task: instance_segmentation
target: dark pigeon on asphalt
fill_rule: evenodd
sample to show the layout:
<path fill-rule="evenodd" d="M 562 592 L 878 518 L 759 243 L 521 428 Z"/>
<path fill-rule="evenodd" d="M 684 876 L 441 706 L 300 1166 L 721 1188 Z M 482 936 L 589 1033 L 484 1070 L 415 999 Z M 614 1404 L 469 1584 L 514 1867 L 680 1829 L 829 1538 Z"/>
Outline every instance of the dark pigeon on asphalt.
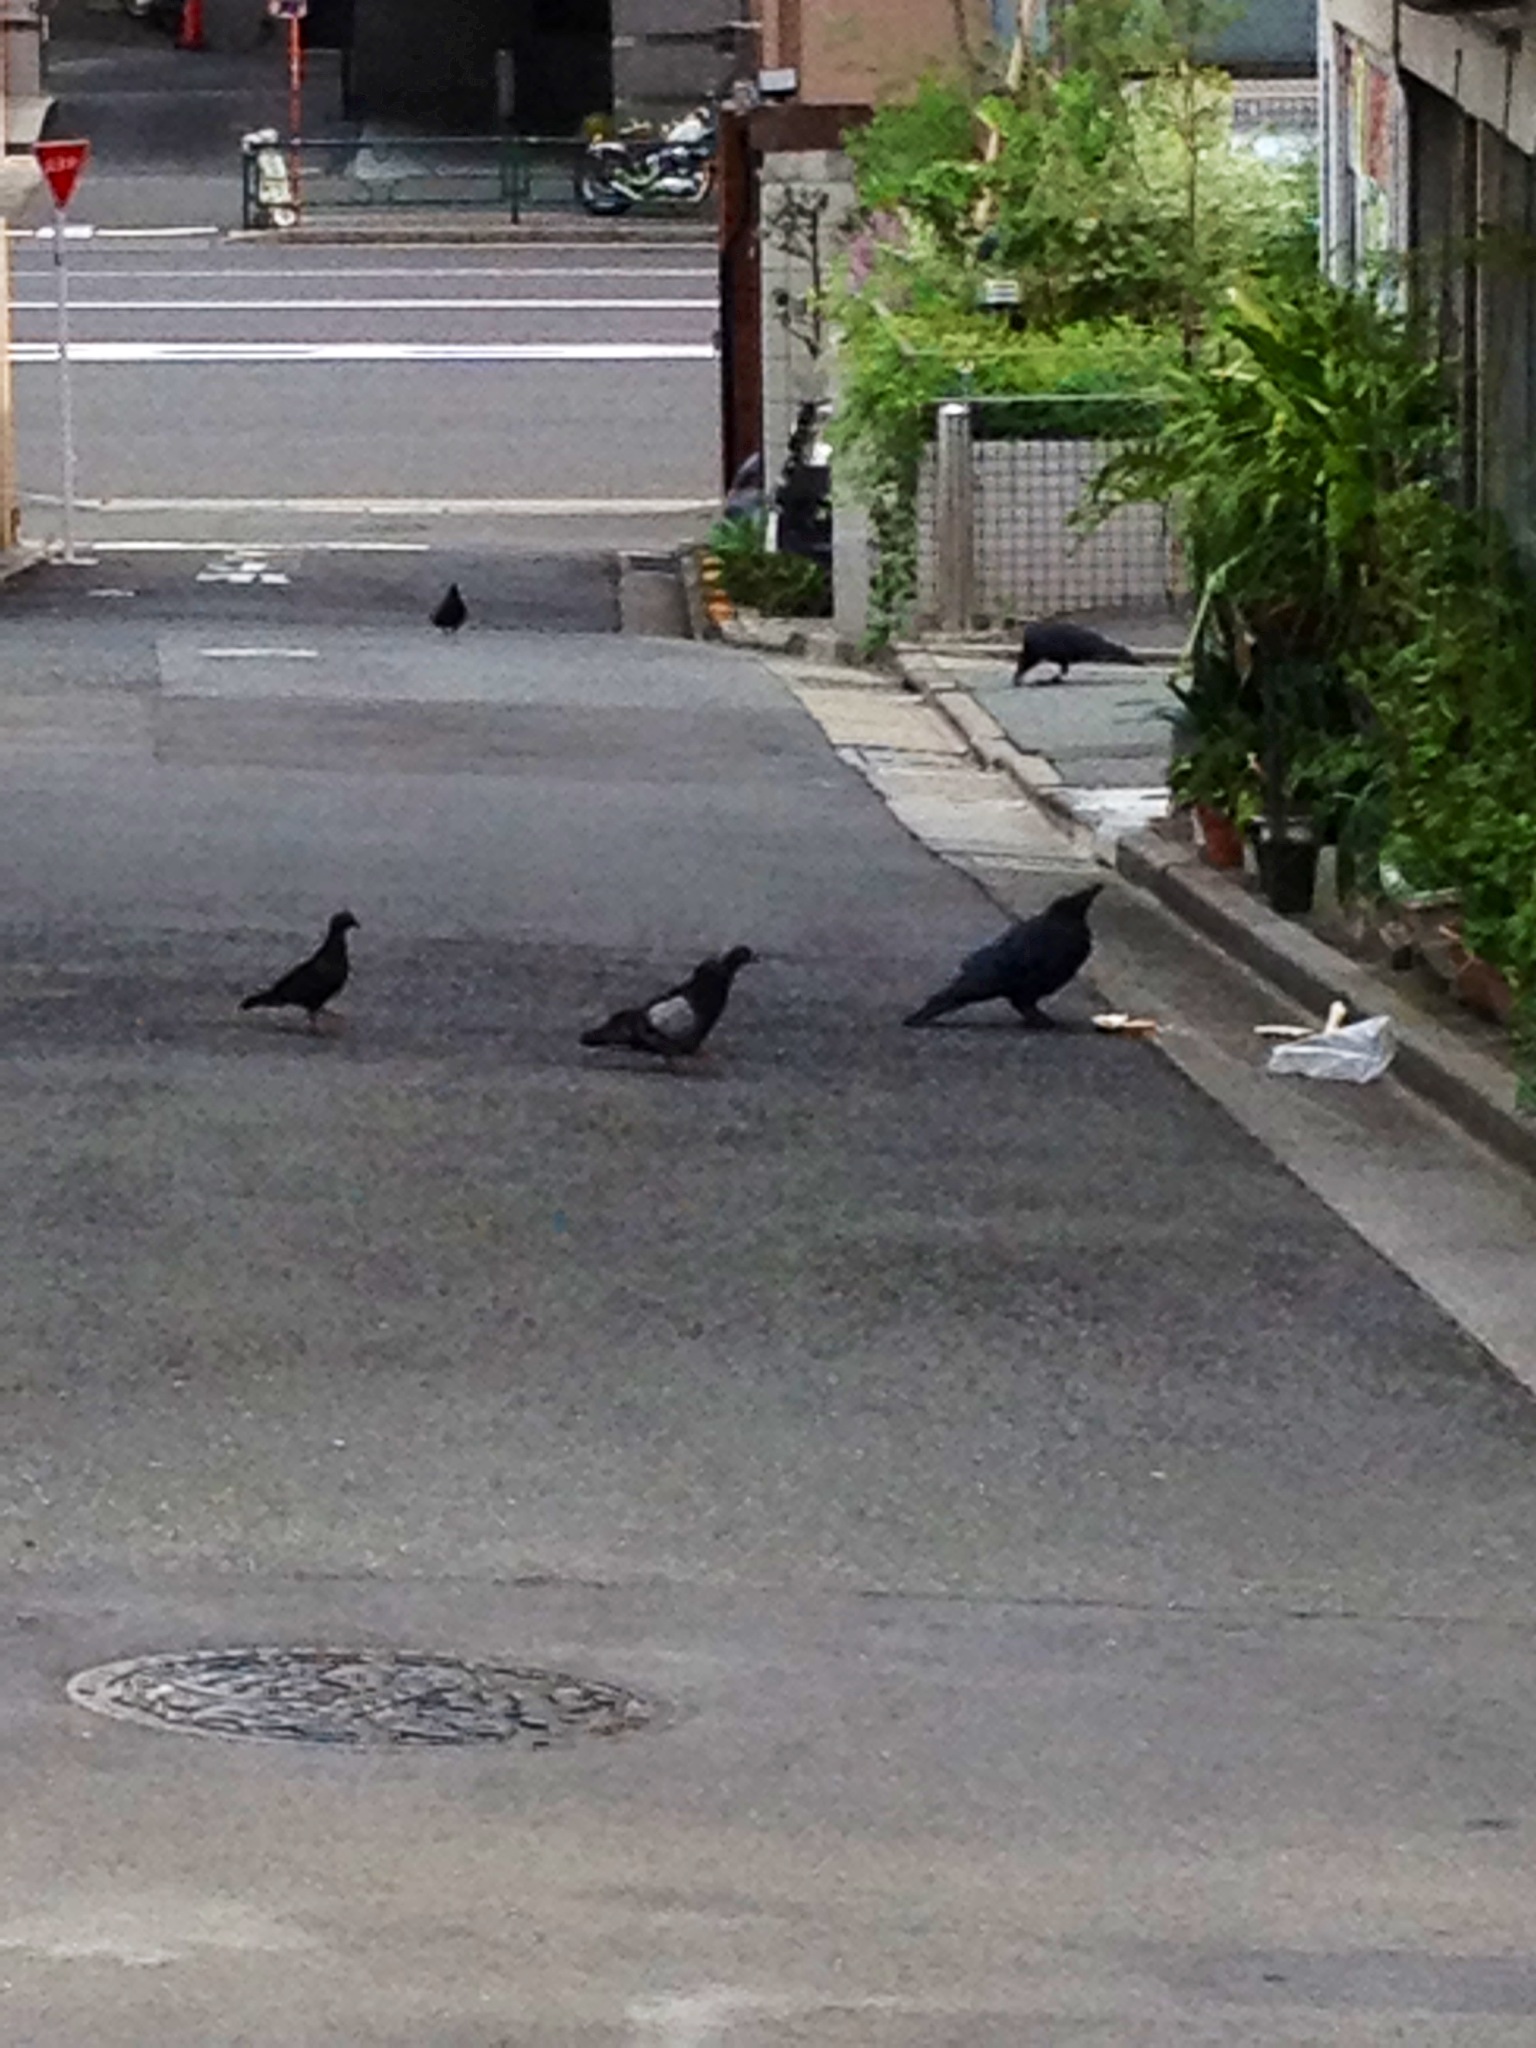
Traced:
<path fill-rule="evenodd" d="M 1141 665 L 1139 658 L 1126 647 L 1088 628 L 1064 620 L 1048 620 L 1027 624 L 1012 680 L 1015 685 L 1021 684 L 1030 671 L 1041 664 L 1051 663 L 1057 666 L 1057 674 L 1044 680 L 1051 683 L 1064 680 L 1073 664 L 1090 662 L 1117 665 Z"/>
<path fill-rule="evenodd" d="M 667 1057 L 697 1053 L 724 1011 L 736 973 L 756 957 L 748 947 L 738 946 L 722 955 L 702 960 L 688 979 L 639 1007 L 619 1010 L 603 1023 L 581 1034 L 581 1044 L 586 1047 L 621 1047 Z"/>
<path fill-rule="evenodd" d="M 1095 884 L 1055 900 L 1043 913 L 1012 925 L 1002 936 L 965 958 L 957 976 L 904 1020 L 905 1025 L 919 1028 L 952 1011 L 991 1000 L 1009 1001 L 1026 1025 L 1042 1029 L 1054 1021 L 1038 1009 L 1039 1002 L 1061 990 L 1085 964 L 1093 947 L 1087 912 L 1104 885 Z"/>
<path fill-rule="evenodd" d="M 457 634 L 468 618 L 468 607 L 457 583 L 453 582 L 430 615 L 430 622 L 448 635 Z"/>
<path fill-rule="evenodd" d="M 350 911 L 339 911 L 330 920 L 326 937 L 315 953 L 280 978 L 272 987 L 248 996 L 239 1004 L 242 1011 L 264 1008 L 294 1007 L 305 1010 L 312 1028 L 316 1026 L 320 1011 L 340 992 L 348 979 L 349 967 L 346 934 L 359 924 Z"/>

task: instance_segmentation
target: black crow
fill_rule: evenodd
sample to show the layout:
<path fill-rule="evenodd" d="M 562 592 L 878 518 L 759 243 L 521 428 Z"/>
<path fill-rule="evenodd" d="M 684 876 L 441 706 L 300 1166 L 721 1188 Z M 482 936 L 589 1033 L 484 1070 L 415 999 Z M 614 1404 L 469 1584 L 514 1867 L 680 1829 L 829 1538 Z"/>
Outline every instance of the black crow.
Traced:
<path fill-rule="evenodd" d="M 1091 662 L 1110 664 L 1140 665 L 1139 658 L 1127 648 L 1090 629 L 1067 621 L 1049 620 L 1027 624 L 1012 680 L 1015 685 L 1022 683 L 1029 671 L 1042 663 L 1056 663 L 1058 673 L 1047 681 L 1064 681 L 1072 664 Z"/>
<path fill-rule="evenodd" d="M 606 1022 L 583 1033 L 580 1042 L 585 1047 L 617 1046 L 667 1056 L 697 1053 L 724 1010 L 736 972 L 755 958 L 751 949 L 739 945 L 721 956 L 711 956 L 700 963 L 687 980 L 641 1006 L 616 1012 Z"/>
<path fill-rule="evenodd" d="M 1093 944 L 1086 915 L 1103 885 L 1095 884 L 1055 900 L 1043 913 L 1012 925 L 1002 936 L 965 958 L 957 976 L 904 1020 L 906 1026 L 922 1026 L 947 1013 L 977 1003 L 999 999 L 1009 1001 L 1026 1024 L 1041 1029 L 1053 1021 L 1038 1009 L 1039 1002 L 1064 987 L 1087 961 Z"/>
<path fill-rule="evenodd" d="M 350 911 L 342 910 L 330 919 L 326 937 L 315 953 L 280 978 L 269 988 L 246 997 L 239 1005 L 242 1011 L 266 1007 L 293 1007 L 305 1009 L 312 1029 L 316 1026 L 320 1011 L 340 992 L 348 979 L 349 969 L 346 934 L 359 923 Z"/>
<path fill-rule="evenodd" d="M 445 633 L 451 635 L 456 634 L 468 619 L 468 608 L 457 583 L 453 582 L 430 615 L 430 622 Z"/>

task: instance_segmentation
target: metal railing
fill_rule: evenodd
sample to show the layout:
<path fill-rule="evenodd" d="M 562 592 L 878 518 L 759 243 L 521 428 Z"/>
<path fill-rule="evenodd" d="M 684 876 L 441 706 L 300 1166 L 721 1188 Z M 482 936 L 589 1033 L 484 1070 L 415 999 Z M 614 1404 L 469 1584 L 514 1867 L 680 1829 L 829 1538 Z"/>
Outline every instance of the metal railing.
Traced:
<path fill-rule="evenodd" d="M 1152 503 L 1125 506 L 1094 527 L 1079 523 L 1097 477 L 1126 441 L 1156 419 L 1155 399 L 1049 396 L 948 400 L 937 407 L 933 439 L 924 461 L 918 496 L 918 617 L 953 632 L 1012 627 L 1027 618 L 1072 611 L 1159 610 L 1176 605 L 1182 590 L 1179 566 L 1166 508 Z"/>
<path fill-rule="evenodd" d="M 580 206 L 575 179 L 587 145 L 581 137 L 477 136 L 413 136 L 304 138 L 281 144 L 303 214 L 372 208 L 484 208 L 516 222 L 525 212 L 570 211 Z M 248 229 L 271 225 L 270 208 L 260 192 L 260 172 L 254 150 L 243 152 L 243 222 Z"/>
<path fill-rule="evenodd" d="M 277 139 L 260 146 L 248 136 L 242 150 L 243 225 L 248 229 L 294 225 L 294 215 L 365 209 L 484 208 L 517 223 L 524 215 L 582 211 L 580 186 L 589 148 L 585 137 L 360 135 L 352 137 Z M 660 191 L 637 190 L 601 210 L 608 214 L 710 220 L 715 216 L 712 189 L 697 203 Z M 286 183 L 281 194 L 261 166 L 275 151 L 285 168 Z"/>

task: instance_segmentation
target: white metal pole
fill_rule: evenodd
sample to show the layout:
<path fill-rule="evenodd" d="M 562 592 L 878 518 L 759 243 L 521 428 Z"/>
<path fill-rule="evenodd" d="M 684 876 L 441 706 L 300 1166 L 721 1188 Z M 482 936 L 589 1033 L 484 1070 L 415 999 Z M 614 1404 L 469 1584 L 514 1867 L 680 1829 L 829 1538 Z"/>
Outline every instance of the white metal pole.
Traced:
<path fill-rule="evenodd" d="M 70 320 L 65 209 L 55 206 L 54 253 L 58 308 L 59 390 L 62 450 L 62 489 L 63 559 L 70 564 L 76 561 L 75 524 L 76 460 L 70 346 Z"/>

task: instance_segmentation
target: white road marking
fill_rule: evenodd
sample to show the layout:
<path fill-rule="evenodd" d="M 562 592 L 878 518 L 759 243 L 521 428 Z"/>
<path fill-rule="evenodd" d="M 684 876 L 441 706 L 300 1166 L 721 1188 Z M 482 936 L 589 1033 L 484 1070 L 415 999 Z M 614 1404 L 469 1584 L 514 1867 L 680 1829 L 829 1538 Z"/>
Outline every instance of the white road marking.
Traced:
<path fill-rule="evenodd" d="M 717 279 L 717 268 L 601 265 L 524 266 L 410 266 L 370 267 L 339 265 L 317 268 L 242 267 L 232 264 L 215 269 L 163 264 L 151 267 L 94 264 L 78 274 L 93 281 L 109 279 L 146 279 L 166 283 L 213 280 L 248 286 L 270 280 L 323 279 L 334 284 L 341 280 L 487 278 L 510 282 L 536 278 L 561 280 L 616 278 L 700 283 Z M 32 266 L 18 259 L 14 273 L 17 278 L 45 280 L 52 276 L 52 264 Z"/>
<path fill-rule="evenodd" d="M 137 313 L 168 312 L 312 313 L 338 311 L 398 312 L 427 310 L 458 312 L 467 309 L 492 311 L 537 310 L 568 312 L 604 311 L 669 312 L 705 310 L 718 313 L 717 298 L 559 298 L 529 295 L 511 298 L 472 295 L 456 297 L 245 299 L 143 299 L 99 300 L 71 297 L 71 312 Z M 12 301 L 17 312 L 55 312 L 56 302 L 48 299 Z"/>
<path fill-rule="evenodd" d="M 498 517 L 677 516 L 717 510 L 717 500 L 701 498 L 401 498 L 260 497 L 152 498 L 77 499 L 77 509 L 113 516 L 176 513 L 232 515 L 238 512 L 269 512 L 276 514 L 394 518 L 451 517 Z M 58 502 L 54 497 L 35 495 L 29 502 L 52 505 Z"/>
<path fill-rule="evenodd" d="M 195 237 L 217 238 L 221 231 L 216 225 L 124 228 L 98 227 L 92 224 L 72 223 L 65 227 L 65 239 L 154 240 L 181 240 Z M 52 242 L 55 238 L 55 229 L 50 225 L 33 229 L 7 228 L 6 233 L 14 239 Z"/>
<path fill-rule="evenodd" d="M 196 579 L 200 583 L 221 583 L 239 586 L 282 586 L 291 582 L 287 574 L 272 570 L 268 557 L 264 552 L 234 549 L 218 555 L 199 572 Z"/>
<path fill-rule="evenodd" d="M 83 341 L 70 344 L 72 361 L 116 365 L 150 363 L 186 365 L 394 363 L 559 362 L 582 363 L 714 361 L 716 351 L 712 343 L 547 342 L 463 344 L 426 342 Z M 17 364 L 54 363 L 58 358 L 57 342 L 14 342 L 10 359 Z"/>
<path fill-rule="evenodd" d="M 633 2042 L 655 2043 L 655 2048 L 711 2048 L 724 2041 L 736 2018 L 746 2014 L 781 2014 L 793 2008 L 792 2002 L 781 1998 L 765 1997 L 726 1986 L 712 1986 L 698 1992 L 641 1998 L 631 2002 L 625 2011 Z"/>
<path fill-rule="evenodd" d="M 270 543 L 269 553 L 301 554 L 311 552 L 346 554 L 391 553 L 428 553 L 433 551 L 430 543 L 364 540 L 317 540 Z M 98 554 L 192 553 L 206 556 L 217 549 L 232 547 L 233 543 L 206 540 L 158 539 L 96 540 L 91 544 Z"/>
<path fill-rule="evenodd" d="M 306 660 L 319 660 L 319 650 L 304 648 L 270 647 L 227 647 L 223 648 L 204 648 L 199 650 L 200 657 L 211 660 L 265 659 Z"/>

